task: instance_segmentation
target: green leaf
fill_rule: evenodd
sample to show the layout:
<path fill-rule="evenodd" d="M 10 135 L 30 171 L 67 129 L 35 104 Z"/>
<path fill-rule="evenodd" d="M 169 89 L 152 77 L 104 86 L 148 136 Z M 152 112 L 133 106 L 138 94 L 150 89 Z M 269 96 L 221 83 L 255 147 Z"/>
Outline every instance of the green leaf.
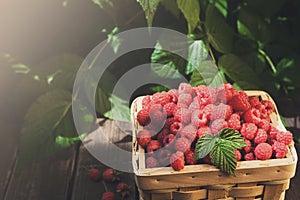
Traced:
<path fill-rule="evenodd" d="M 237 20 L 237 27 L 238 31 L 241 35 L 245 36 L 250 39 L 253 40 L 255 40 L 254 36 L 252 34 L 248 28 L 239 20 Z"/>
<path fill-rule="evenodd" d="M 186 74 L 190 74 L 191 73 L 201 65 L 204 61 L 208 59 L 208 52 L 205 45 L 203 41 L 199 40 L 195 40 L 189 47 L 188 62 L 186 69 Z"/>
<path fill-rule="evenodd" d="M 104 4 L 108 4 L 109 6 L 113 7 L 113 4 L 111 0 L 92 0 L 93 2 L 94 3 L 100 7 L 102 10 L 104 8 Z"/>
<path fill-rule="evenodd" d="M 231 52 L 233 44 L 233 39 L 234 33 L 230 26 L 227 24 L 225 19 L 222 15 L 213 5 L 209 5 L 206 11 L 206 18 L 205 25 L 207 32 L 208 40 L 213 47 L 218 51 L 222 53 L 226 53 Z"/>
<path fill-rule="evenodd" d="M 227 16 L 227 6 L 228 8 L 227 4 L 227 1 L 225 0 L 216 0 L 214 4 L 217 9 L 219 10 L 221 14 L 225 17 Z"/>
<path fill-rule="evenodd" d="M 219 60 L 218 64 L 222 71 L 239 86 L 244 89 L 258 89 L 261 82 L 258 75 L 256 74 L 250 66 L 234 54 L 225 54 L 219 58 Z"/>
<path fill-rule="evenodd" d="M 107 42 L 111 44 L 111 48 L 112 47 L 115 54 L 117 53 L 120 46 L 122 42 L 122 40 L 117 36 L 115 35 L 119 32 L 119 28 L 117 27 L 115 27 L 109 35 L 108 33 L 108 38 Z"/>
<path fill-rule="evenodd" d="M 210 156 L 212 164 L 216 166 L 222 170 L 222 171 L 227 173 L 231 175 L 235 175 L 236 166 L 237 164 L 236 157 L 234 151 L 235 149 L 232 145 L 231 147 L 231 143 L 226 140 L 220 140 L 212 149 Z"/>
<path fill-rule="evenodd" d="M 190 84 L 193 86 L 204 85 L 208 85 L 213 87 L 217 87 L 221 84 L 225 82 L 226 82 L 223 72 L 219 70 L 213 61 L 205 60 L 207 61 L 203 61 L 198 67 L 198 69 L 193 72 L 190 80 Z"/>
<path fill-rule="evenodd" d="M 130 122 L 130 109 L 128 103 L 130 103 L 114 95 L 112 95 L 109 98 L 110 103 L 111 101 L 111 110 L 107 111 L 109 112 L 104 113 L 104 116 L 114 120 L 121 121 Z"/>
<path fill-rule="evenodd" d="M 205 134 L 207 135 L 202 136 L 198 141 L 196 145 L 195 152 L 195 159 L 198 160 L 205 157 L 207 155 L 208 155 L 216 143 L 219 138 L 219 135 L 209 134 Z"/>
<path fill-rule="evenodd" d="M 161 0 L 161 4 L 166 10 L 167 11 L 169 12 L 177 18 L 179 18 L 180 14 L 180 11 L 175 0 Z"/>
<path fill-rule="evenodd" d="M 186 19 L 188 23 L 188 32 L 191 33 L 192 33 L 197 26 L 200 21 L 200 5 L 198 0 L 177 0 L 177 3 L 178 7 L 181 11 Z"/>
<path fill-rule="evenodd" d="M 221 140 L 226 140 L 231 143 L 231 144 L 235 149 L 239 149 L 248 145 L 244 142 L 244 139 L 238 131 L 234 129 L 230 128 L 225 128 L 220 131 L 220 136 Z"/>
<path fill-rule="evenodd" d="M 57 136 L 55 139 L 55 143 L 63 148 L 65 148 L 69 147 L 77 142 L 82 140 L 88 135 L 85 133 L 79 136 L 75 137 L 69 137 Z"/>
<path fill-rule="evenodd" d="M 145 13 L 145 16 L 149 27 L 153 26 L 152 25 L 152 22 L 157 8 L 160 2 L 160 0 L 137 0 L 137 2 L 139 2 L 143 9 Z"/>

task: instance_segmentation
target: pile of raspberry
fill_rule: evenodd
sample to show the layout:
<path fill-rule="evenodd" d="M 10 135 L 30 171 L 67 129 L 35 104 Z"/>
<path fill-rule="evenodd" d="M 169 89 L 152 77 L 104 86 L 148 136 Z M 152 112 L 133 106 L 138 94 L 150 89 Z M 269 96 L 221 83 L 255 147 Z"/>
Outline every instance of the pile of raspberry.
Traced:
<path fill-rule="evenodd" d="M 279 130 L 271 124 L 269 115 L 274 112 L 274 106 L 271 101 L 263 100 L 256 96 L 249 96 L 243 91 L 237 91 L 230 83 L 222 84 L 217 88 L 201 85 L 194 87 L 186 83 L 181 83 L 177 89 L 172 89 L 167 92 L 158 92 L 150 96 L 145 96 L 142 101 L 142 108 L 137 114 L 137 121 L 144 128 L 138 132 L 137 139 L 139 145 L 147 152 L 146 165 L 148 168 L 170 166 L 177 171 L 183 169 L 185 165 L 191 165 L 199 163 L 205 163 L 210 164 L 210 158 L 207 156 L 200 160 L 195 160 L 195 146 L 198 140 L 206 134 L 217 134 L 220 130 L 228 127 L 239 131 L 248 145 L 242 149 L 235 150 L 237 161 L 246 160 L 264 160 L 272 158 L 284 158 L 288 151 L 288 145 L 292 144 L 293 138 L 291 132 L 284 132 Z"/>

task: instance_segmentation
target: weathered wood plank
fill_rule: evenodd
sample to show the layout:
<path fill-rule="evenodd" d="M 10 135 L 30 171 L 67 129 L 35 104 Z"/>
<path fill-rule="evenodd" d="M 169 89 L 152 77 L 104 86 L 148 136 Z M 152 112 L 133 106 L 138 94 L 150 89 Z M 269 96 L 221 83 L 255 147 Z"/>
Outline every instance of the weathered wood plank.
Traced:
<path fill-rule="evenodd" d="M 102 194 L 105 190 L 102 181 L 98 183 L 91 181 L 88 177 L 88 171 L 92 168 L 96 167 L 102 172 L 109 167 L 107 167 L 95 158 L 91 154 L 83 144 L 80 148 L 79 155 L 78 163 L 72 198 L 72 200 L 85 200 L 100 199 Z M 113 121 L 109 120 L 100 121 L 102 131 L 104 132 L 106 136 L 109 140 L 123 149 L 131 152 L 131 138 L 126 135 L 126 130 L 129 130 L 131 125 L 128 123 L 120 123 Z M 109 145 L 100 138 L 98 130 L 88 135 L 84 142 L 96 147 L 100 145 L 104 152 L 110 151 Z M 122 173 L 120 176 L 121 180 L 129 185 L 131 189 L 131 195 L 126 199 L 136 199 L 136 192 L 134 179 L 132 174 L 128 173 Z M 112 184 L 107 184 L 109 190 L 114 192 L 117 183 Z M 116 199 L 121 199 L 119 195 Z"/>
<path fill-rule="evenodd" d="M 69 187 L 73 169 L 74 169 L 74 163 L 76 152 L 73 146 L 60 152 L 51 157 L 49 157 L 34 163 L 25 169 L 22 170 L 18 173 L 14 172 L 12 178 L 8 187 L 7 193 L 4 199 L 7 200 L 22 200 L 26 199 L 35 200 L 63 200 L 67 199 Z"/>
<path fill-rule="evenodd" d="M 16 133 L 18 128 L 13 124 L 5 123 L 7 124 L 0 124 L 2 128 L 1 132 L 0 133 L 1 138 L 0 143 L 0 159 L 1 157 L 0 166 L 0 199 L 3 199 L 11 176 L 13 171 L 14 165 L 16 159 L 17 147 L 17 139 Z"/>

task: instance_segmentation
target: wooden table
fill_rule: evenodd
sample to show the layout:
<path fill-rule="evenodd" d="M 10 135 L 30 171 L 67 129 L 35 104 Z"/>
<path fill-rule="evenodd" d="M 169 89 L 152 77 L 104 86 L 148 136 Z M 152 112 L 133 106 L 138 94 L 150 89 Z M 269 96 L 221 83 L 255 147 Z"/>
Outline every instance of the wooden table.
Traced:
<path fill-rule="evenodd" d="M 105 190 L 101 182 L 97 183 L 91 181 L 87 176 L 89 168 L 96 167 L 103 171 L 106 167 L 92 156 L 86 149 L 82 143 L 67 149 L 57 154 L 32 164 L 31 166 L 19 172 L 15 172 L 15 167 L 18 161 L 18 157 L 17 150 L 18 148 L 16 140 L 0 140 L 1 147 L 0 156 L 0 199 L 7 200 L 94 200 L 101 199 L 101 194 Z M 100 120 L 101 127 L 106 133 L 110 140 L 116 144 L 121 146 L 129 151 L 131 150 L 131 141 L 124 131 L 128 126 L 128 131 L 130 125 L 125 123 L 121 126 L 124 126 L 123 130 L 119 129 L 120 124 L 116 125 L 116 122 L 109 120 Z M 298 189 L 300 185 L 300 168 L 298 163 L 298 168 L 296 176 L 291 181 L 290 189 L 287 191 L 286 200 L 296 200 L 300 199 L 300 190 Z M 128 173 L 122 173 L 121 178 L 131 186 L 131 195 L 128 199 L 138 199 L 138 195 L 134 182 L 133 175 Z M 96 134 L 91 133 L 85 140 L 85 142 L 95 140 Z M 107 185 L 113 190 L 115 185 Z M 298 156 L 300 151 L 298 145 Z M 299 132 L 294 134 L 300 134 Z M 295 123 L 290 121 L 287 122 Z"/>

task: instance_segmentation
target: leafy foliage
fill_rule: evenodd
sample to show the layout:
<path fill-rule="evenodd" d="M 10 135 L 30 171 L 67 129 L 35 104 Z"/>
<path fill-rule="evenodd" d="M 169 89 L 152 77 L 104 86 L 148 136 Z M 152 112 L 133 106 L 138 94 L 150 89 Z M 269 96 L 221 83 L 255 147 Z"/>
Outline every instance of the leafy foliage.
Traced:
<path fill-rule="evenodd" d="M 177 0 L 177 3 L 178 7 L 182 12 L 186 19 L 188 23 L 188 32 L 191 33 L 192 33 L 197 26 L 200 21 L 200 17 L 199 19 L 200 13 L 200 6 L 198 0 L 188 0 L 190 1 L 182 0 Z"/>
<path fill-rule="evenodd" d="M 143 9 L 144 10 L 148 25 L 148 26 L 152 26 L 152 23 L 154 16 L 155 13 L 157 8 L 160 1 L 161 0 L 136 0 L 139 2 Z"/>

